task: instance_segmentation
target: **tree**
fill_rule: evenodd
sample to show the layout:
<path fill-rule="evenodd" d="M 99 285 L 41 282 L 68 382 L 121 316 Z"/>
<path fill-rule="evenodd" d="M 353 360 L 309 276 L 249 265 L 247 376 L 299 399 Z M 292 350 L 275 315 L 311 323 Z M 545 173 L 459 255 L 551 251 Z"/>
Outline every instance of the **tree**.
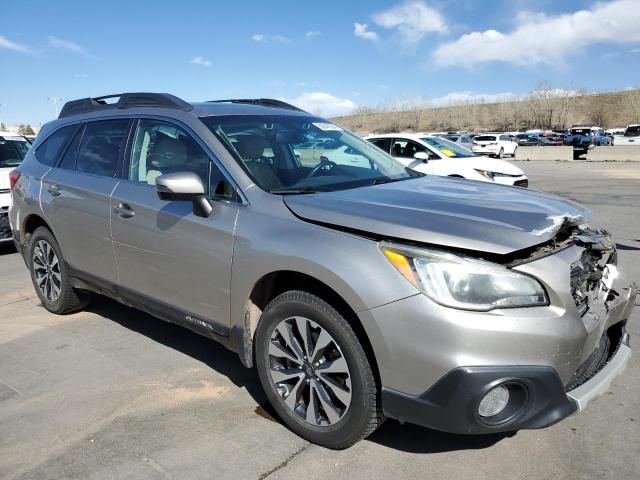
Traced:
<path fill-rule="evenodd" d="M 25 124 L 20 124 L 18 127 L 18 134 L 21 135 L 35 135 L 35 133 L 32 127 L 28 124 L 24 125 Z"/>
<path fill-rule="evenodd" d="M 640 123 L 640 89 L 636 89 L 627 93 L 626 107 L 626 112 L 630 123 Z"/>

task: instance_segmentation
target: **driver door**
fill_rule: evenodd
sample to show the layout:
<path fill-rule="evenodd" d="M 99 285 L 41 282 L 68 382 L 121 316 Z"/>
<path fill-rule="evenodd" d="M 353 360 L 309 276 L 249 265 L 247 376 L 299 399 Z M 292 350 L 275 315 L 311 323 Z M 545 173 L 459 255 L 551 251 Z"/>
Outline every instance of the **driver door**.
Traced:
<path fill-rule="evenodd" d="M 123 178 L 111 196 L 111 227 L 120 285 L 143 301 L 153 301 L 156 307 L 161 304 L 185 323 L 205 321 L 212 331 L 229 325 L 230 283 L 235 224 L 240 206 L 220 170 L 193 136 L 179 125 L 155 119 L 139 119 L 135 128 L 129 162 Z M 214 205 L 212 214 L 206 219 L 193 214 L 191 202 L 159 200 L 155 187 L 155 180 L 160 174 L 189 171 L 198 173 L 207 189 Z"/>

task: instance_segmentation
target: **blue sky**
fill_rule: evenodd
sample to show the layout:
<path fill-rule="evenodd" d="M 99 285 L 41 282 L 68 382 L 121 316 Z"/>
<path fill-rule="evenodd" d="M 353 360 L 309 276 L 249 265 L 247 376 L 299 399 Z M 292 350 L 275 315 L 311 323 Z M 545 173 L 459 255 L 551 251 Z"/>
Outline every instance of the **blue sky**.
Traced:
<path fill-rule="evenodd" d="M 392 99 L 420 97 L 438 105 L 457 99 L 484 97 L 490 99 L 509 94 L 519 95 L 531 91 L 540 80 L 547 80 L 561 88 L 585 88 L 590 91 L 623 89 L 640 85 L 640 0 L 583 1 L 515 0 L 333 1 L 312 2 L 290 1 L 127 1 L 92 2 L 62 1 L 3 2 L 0 29 L 0 120 L 8 124 L 27 122 L 37 125 L 54 118 L 54 106 L 46 97 L 76 98 L 128 91 L 166 91 L 190 100 L 242 97 L 281 97 L 324 115 L 347 113 L 356 105 L 376 105 Z"/>

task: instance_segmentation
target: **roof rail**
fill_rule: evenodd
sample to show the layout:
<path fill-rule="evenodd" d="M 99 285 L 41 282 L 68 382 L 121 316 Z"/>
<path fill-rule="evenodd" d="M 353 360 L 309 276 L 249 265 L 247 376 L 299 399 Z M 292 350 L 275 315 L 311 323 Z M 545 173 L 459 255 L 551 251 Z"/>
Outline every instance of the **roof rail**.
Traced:
<path fill-rule="evenodd" d="M 70 101 L 65 103 L 59 115 L 59 118 L 95 111 L 99 111 L 105 109 L 120 109 L 136 107 L 155 107 L 174 108 L 189 111 L 193 109 L 192 105 L 177 97 L 166 93 L 142 93 L 126 93 L 90 98 L 86 98 Z M 118 98 L 116 102 L 107 103 L 106 99 L 113 99 Z"/>
<path fill-rule="evenodd" d="M 305 111 L 295 106 L 280 100 L 265 98 L 261 98 L 257 99 L 236 99 L 214 100 L 208 101 L 208 103 L 235 103 L 256 105 L 268 107 L 272 107 L 305 112 Z"/>

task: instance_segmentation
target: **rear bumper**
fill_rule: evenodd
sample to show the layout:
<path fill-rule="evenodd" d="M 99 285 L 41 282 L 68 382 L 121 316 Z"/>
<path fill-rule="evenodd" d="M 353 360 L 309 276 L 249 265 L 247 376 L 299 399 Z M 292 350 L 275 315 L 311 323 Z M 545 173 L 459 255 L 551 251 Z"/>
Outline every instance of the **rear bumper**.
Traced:
<path fill-rule="evenodd" d="M 385 416 L 398 420 L 456 434 L 482 434 L 548 427 L 581 410 L 591 401 L 607 391 L 612 381 L 622 372 L 630 357 L 629 337 L 623 326 L 618 347 L 605 365 L 592 378 L 573 390 L 566 392 L 558 374 L 553 368 L 544 366 L 510 366 L 458 367 L 444 376 L 422 395 L 412 396 L 387 388 L 382 389 L 382 403 Z M 514 398 L 513 404 L 509 403 L 505 410 L 510 409 L 508 415 L 498 422 L 489 422 L 477 413 L 482 397 L 498 385 L 514 385 L 524 393 Z"/>

